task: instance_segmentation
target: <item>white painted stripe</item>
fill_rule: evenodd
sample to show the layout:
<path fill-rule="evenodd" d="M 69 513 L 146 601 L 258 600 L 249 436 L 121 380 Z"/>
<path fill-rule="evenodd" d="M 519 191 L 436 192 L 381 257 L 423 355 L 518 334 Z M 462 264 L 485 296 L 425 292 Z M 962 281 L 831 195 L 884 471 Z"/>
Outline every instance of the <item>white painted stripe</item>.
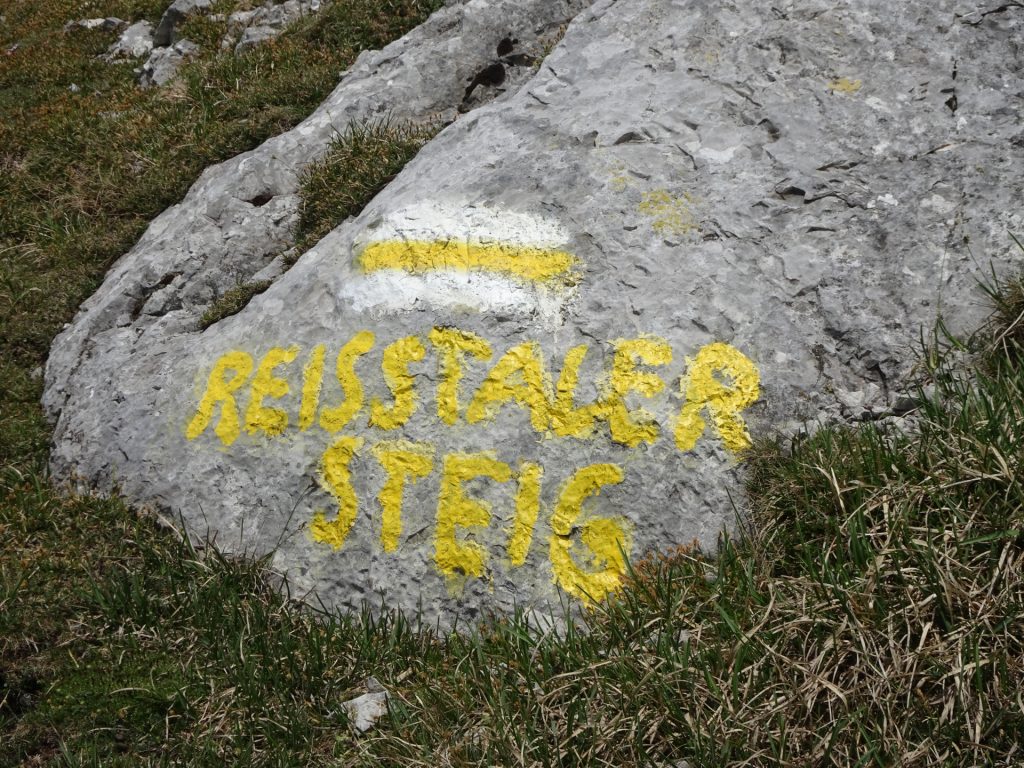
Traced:
<path fill-rule="evenodd" d="M 396 240 L 428 241 L 433 240 L 458 240 L 475 244 L 498 242 L 552 249 L 562 248 L 569 242 L 569 234 L 557 221 L 536 215 L 481 206 L 458 206 L 448 203 L 426 202 L 401 209 L 385 216 L 378 223 L 369 225 L 356 239 L 352 246 L 357 253 L 370 242 Z"/>
<path fill-rule="evenodd" d="M 371 310 L 391 314 L 430 309 L 443 309 L 488 314 L 496 313 L 532 319 L 552 330 L 563 322 L 563 311 L 576 292 L 576 288 L 563 285 L 536 285 L 501 274 L 475 270 L 469 272 L 445 269 L 418 274 L 392 269 L 385 269 L 368 274 L 353 274 L 340 291 L 340 296 L 359 312 Z M 565 248 L 571 237 L 558 221 L 543 216 L 482 206 L 435 202 L 423 202 L 394 211 L 370 224 L 353 239 L 351 257 L 355 260 L 370 243 L 392 241 L 453 241 L 481 245 L 500 243 L 555 250 Z"/>
<path fill-rule="evenodd" d="M 556 291 L 546 287 L 521 282 L 504 276 L 475 272 L 441 271 L 418 275 L 396 270 L 382 270 L 350 281 L 341 288 L 340 296 L 351 303 L 352 308 L 359 313 L 373 310 L 391 314 L 442 308 L 483 314 L 499 313 L 519 317 L 533 317 L 545 327 L 554 328 L 562 323 L 561 311 L 566 301 L 566 291 Z"/>

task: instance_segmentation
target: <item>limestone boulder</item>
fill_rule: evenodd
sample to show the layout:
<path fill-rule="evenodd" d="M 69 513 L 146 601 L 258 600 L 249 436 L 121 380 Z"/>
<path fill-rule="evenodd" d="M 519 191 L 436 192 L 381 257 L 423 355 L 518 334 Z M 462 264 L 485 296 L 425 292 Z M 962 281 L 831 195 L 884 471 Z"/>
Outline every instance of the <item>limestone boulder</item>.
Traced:
<path fill-rule="evenodd" d="M 743 453 L 752 440 L 850 412 L 894 406 L 920 333 L 941 315 L 952 327 L 971 327 L 984 312 L 975 278 L 993 263 L 1002 272 L 1017 266 L 1009 234 L 1022 228 L 1024 10 L 1011 6 L 944 0 L 885 2 L 640 0 L 578 4 L 469 1 L 449 5 L 400 42 L 361 57 L 323 107 L 296 129 L 205 173 L 182 202 L 159 217 L 55 342 L 46 373 L 45 407 L 56 423 L 51 469 L 56 479 L 111 490 L 182 520 L 191 533 L 232 552 L 269 553 L 295 594 L 314 594 L 328 606 L 389 605 L 447 622 L 517 607 L 547 615 L 607 594 L 621 582 L 627 557 L 698 544 L 710 549 L 742 508 Z M 264 269 L 293 242 L 297 175 L 349 122 L 397 110 L 399 119 L 458 113 L 469 84 L 497 62 L 496 46 L 506 37 L 526 46 L 579 11 L 560 42 L 528 76 L 485 83 L 497 98 L 457 117 L 356 217 L 341 224 L 240 312 L 200 332 L 197 321 L 215 297 Z"/>

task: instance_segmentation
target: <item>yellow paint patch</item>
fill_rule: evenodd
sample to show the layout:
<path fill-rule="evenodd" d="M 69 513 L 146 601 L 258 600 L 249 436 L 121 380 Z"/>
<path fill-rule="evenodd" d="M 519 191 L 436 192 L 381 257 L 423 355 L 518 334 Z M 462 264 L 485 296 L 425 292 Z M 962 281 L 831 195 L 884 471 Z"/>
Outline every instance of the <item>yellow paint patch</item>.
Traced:
<path fill-rule="evenodd" d="M 355 370 L 355 365 L 358 358 L 371 350 L 376 339 L 371 331 L 361 331 L 342 347 L 336 360 L 336 375 L 344 395 L 344 400 L 340 405 L 322 409 L 320 416 L 320 426 L 331 433 L 336 432 L 349 423 L 362 407 L 364 397 L 362 384 Z"/>
<path fill-rule="evenodd" d="M 441 353 L 438 364 L 440 380 L 437 387 L 436 398 L 437 413 L 442 422 L 448 425 L 453 425 L 457 422 L 460 410 L 458 395 L 462 375 L 462 361 L 465 355 L 469 354 L 481 361 L 489 360 L 493 352 L 487 341 L 475 334 L 453 328 L 434 327 L 430 333 L 430 341 Z"/>
<path fill-rule="evenodd" d="M 435 562 L 442 573 L 449 577 L 456 577 L 459 573 L 478 578 L 483 575 L 486 562 L 486 552 L 479 544 L 460 540 L 456 536 L 457 527 L 485 527 L 489 525 L 491 517 L 489 504 L 466 496 L 464 484 L 475 478 L 484 477 L 499 482 L 507 482 L 511 477 L 511 468 L 496 458 L 493 453 L 476 453 L 471 454 L 449 454 L 444 457 L 442 477 L 439 492 L 435 538 Z"/>
<path fill-rule="evenodd" d="M 188 440 L 193 440 L 205 431 L 212 420 L 215 408 L 220 403 L 220 419 L 213 430 L 225 446 L 230 446 L 239 437 L 240 429 L 238 409 L 233 393 L 243 386 L 251 374 L 254 366 L 253 358 L 247 353 L 240 351 L 230 351 L 221 356 L 215 364 L 208 378 L 207 386 L 196 412 L 186 428 L 186 436 Z M 225 374 L 229 371 L 233 372 L 231 379 L 225 379 Z"/>
<path fill-rule="evenodd" d="M 438 270 L 472 271 L 479 270 L 507 275 L 531 282 L 546 282 L 558 279 L 571 282 L 571 270 L 576 261 L 572 255 L 563 251 L 507 243 L 475 244 L 464 241 L 409 241 L 395 240 L 370 243 L 359 256 L 358 263 L 362 270 L 368 273 L 385 269 L 393 269 L 413 273 L 423 273 Z"/>
<path fill-rule="evenodd" d="M 652 228 L 660 235 L 683 235 L 695 230 L 697 226 L 692 211 L 692 206 L 696 201 L 694 197 L 685 192 L 680 196 L 675 196 L 663 189 L 645 192 L 638 207 L 639 212 L 652 218 Z"/>
<path fill-rule="evenodd" d="M 543 469 L 539 464 L 524 462 L 520 467 L 518 478 L 518 488 L 515 502 L 516 510 L 507 548 L 510 563 L 514 566 L 520 566 L 525 563 L 532 541 L 534 528 L 539 515 L 541 484 Z"/>
<path fill-rule="evenodd" d="M 633 183 L 633 179 L 629 174 L 625 165 L 620 162 L 616 162 L 611 168 L 611 173 L 610 182 L 612 190 L 616 192 L 623 192 Z"/>
<path fill-rule="evenodd" d="M 694 359 L 688 359 L 688 373 L 681 383 L 686 400 L 676 423 L 674 433 L 676 446 L 681 451 L 691 451 L 707 426 L 701 414 L 705 409 L 710 412 L 715 430 L 729 450 L 735 454 L 751 446 L 751 441 L 747 428 L 740 412 L 759 398 L 759 373 L 754 363 L 735 348 L 723 343 L 713 343 L 701 348 Z M 731 384 L 722 383 L 715 377 L 715 373 L 729 376 Z"/>
<path fill-rule="evenodd" d="M 393 406 L 387 407 L 377 397 L 372 400 L 370 410 L 370 425 L 386 430 L 392 430 L 403 426 L 416 410 L 417 406 L 414 387 L 414 378 L 408 371 L 409 363 L 423 360 L 426 353 L 424 346 L 417 336 L 410 336 L 395 341 L 385 349 L 382 362 L 382 369 L 385 379 L 394 399 Z"/>
<path fill-rule="evenodd" d="M 278 347 L 271 348 L 262 359 L 252 383 L 250 399 L 245 418 L 246 431 L 250 434 L 261 432 L 269 436 L 277 436 L 283 433 L 287 427 L 289 417 L 284 409 L 263 406 L 263 400 L 268 397 L 278 399 L 289 394 L 290 388 L 287 381 L 274 375 L 275 368 L 292 362 L 298 356 L 299 348 L 294 345 L 286 349 Z"/>
<path fill-rule="evenodd" d="M 549 419 L 549 398 L 547 394 L 549 387 L 539 346 L 536 342 L 526 342 L 511 348 L 500 358 L 479 388 L 466 413 L 466 421 L 472 424 L 494 416 L 498 407 L 508 401 L 513 401 L 529 409 L 533 429 L 539 432 L 547 430 Z"/>
<path fill-rule="evenodd" d="M 575 406 L 575 393 L 579 380 L 579 369 L 588 351 L 588 345 L 580 345 L 571 349 L 566 353 L 555 390 L 555 398 L 550 409 L 551 428 L 556 435 L 564 437 L 587 438 L 593 434 L 596 420 L 603 417 L 606 409 L 599 402 L 580 407 Z"/>
<path fill-rule="evenodd" d="M 626 519 L 620 518 L 591 518 L 581 521 L 584 503 L 589 497 L 598 495 L 603 487 L 621 483 L 624 476 L 622 469 L 614 464 L 594 464 L 578 470 L 563 487 L 551 523 L 552 533 L 549 540 L 549 554 L 556 583 L 570 595 L 586 601 L 599 601 L 618 588 L 626 571 L 625 553 L 630 553 L 631 543 Z M 578 528 L 581 542 L 590 552 L 590 570 L 585 570 L 578 565 L 573 555 L 575 544 L 573 536 L 574 528 Z"/>
<path fill-rule="evenodd" d="M 378 495 L 382 513 L 381 543 L 384 551 L 390 553 L 397 549 L 402 530 L 402 518 L 401 514 L 403 494 L 407 479 L 414 483 L 430 474 L 433 469 L 433 458 L 434 450 L 432 446 L 401 441 L 376 444 L 371 450 L 386 473 L 387 478 Z"/>
<path fill-rule="evenodd" d="M 635 392 L 645 397 L 650 398 L 662 391 L 665 385 L 661 378 L 652 373 L 637 370 L 637 364 L 656 365 L 668 365 L 672 359 L 672 350 L 666 340 L 656 337 L 621 339 L 614 342 L 613 366 L 610 381 L 611 397 L 607 401 L 606 411 L 612 438 L 617 442 L 633 448 L 642 442 L 653 443 L 658 437 L 658 426 L 653 414 L 643 409 L 628 411 L 625 401 L 626 394 Z"/>
<path fill-rule="evenodd" d="M 303 432 L 313 425 L 315 418 L 322 386 L 325 351 L 325 345 L 321 344 L 314 348 L 304 369 L 303 377 L 302 396 L 299 414 L 299 428 Z"/>
<path fill-rule="evenodd" d="M 340 438 L 327 449 L 321 460 L 320 479 L 323 486 L 336 499 L 338 506 L 338 512 L 334 521 L 328 521 L 323 511 L 315 511 L 310 527 L 310 535 L 314 541 L 330 545 L 335 550 L 339 550 L 343 545 L 355 520 L 358 508 L 358 500 L 351 482 L 350 462 L 363 443 L 362 438 L 345 436 Z"/>
<path fill-rule="evenodd" d="M 861 89 L 863 82 L 859 79 L 852 79 L 845 77 L 833 80 L 828 83 L 828 88 L 836 93 L 851 94 L 855 93 Z"/>

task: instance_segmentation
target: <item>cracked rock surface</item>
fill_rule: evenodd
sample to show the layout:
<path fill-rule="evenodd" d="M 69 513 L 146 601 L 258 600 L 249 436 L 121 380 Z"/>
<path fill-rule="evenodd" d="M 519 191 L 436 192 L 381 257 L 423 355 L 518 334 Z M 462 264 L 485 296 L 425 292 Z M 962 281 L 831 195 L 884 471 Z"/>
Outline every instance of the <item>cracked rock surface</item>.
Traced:
<path fill-rule="evenodd" d="M 887 2 L 640 0 L 583 4 L 474 1 L 449 5 L 404 39 L 361 58 L 323 106 L 298 128 L 204 173 L 183 201 L 159 216 L 55 342 L 46 373 L 45 407 L 55 422 L 53 476 L 108 490 L 182 518 L 192 533 L 232 552 L 273 553 L 294 594 L 314 590 L 327 606 L 390 605 L 446 622 L 488 609 L 559 612 L 561 600 L 615 581 L 619 545 L 634 556 L 696 541 L 711 548 L 742 495 L 742 466 L 733 452 L 745 435 L 792 431 L 817 418 L 896 405 L 916 341 L 940 314 L 954 328 L 972 328 L 985 313 L 975 279 L 992 264 L 1004 275 L 1016 266 L 1008 232 L 1021 232 L 1024 167 L 1022 8 L 952 0 Z M 292 244 L 298 174 L 346 124 L 392 111 L 404 119 L 454 113 L 506 35 L 523 47 L 580 11 L 534 76 L 485 81 L 500 96 L 446 127 L 360 215 L 341 224 L 240 312 L 199 333 L 196 321 L 216 297 L 264 269 Z M 753 381 L 741 358 L 756 370 L 757 401 L 729 412 Z"/>

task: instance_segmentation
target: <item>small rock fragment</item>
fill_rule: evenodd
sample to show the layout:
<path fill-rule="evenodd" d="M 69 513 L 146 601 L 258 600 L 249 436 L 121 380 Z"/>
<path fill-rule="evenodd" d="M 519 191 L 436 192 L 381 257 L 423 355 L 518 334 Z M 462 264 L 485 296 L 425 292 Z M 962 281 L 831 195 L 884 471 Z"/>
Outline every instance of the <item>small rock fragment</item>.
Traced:
<path fill-rule="evenodd" d="M 320 10 L 322 3 L 318 0 L 288 0 L 278 4 L 266 4 L 253 10 L 234 12 L 229 18 L 228 33 L 222 41 L 222 48 L 226 49 L 235 46 L 235 53 L 241 53 L 278 36 L 288 25 L 301 18 Z"/>
<path fill-rule="evenodd" d="M 239 41 L 234 48 L 236 54 L 242 53 L 278 36 L 280 31 L 268 26 L 250 26 L 244 30 Z"/>
<path fill-rule="evenodd" d="M 359 733 L 363 733 L 370 729 L 378 720 L 387 713 L 389 694 L 375 678 L 369 677 L 365 684 L 367 693 L 345 702 L 341 705 L 348 716 L 351 727 Z"/>
<path fill-rule="evenodd" d="M 63 28 L 65 33 L 71 32 L 77 29 L 92 30 L 100 29 L 106 31 L 112 31 L 128 25 L 127 22 L 117 17 L 106 17 L 104 18 L 94 18 L 70 21 L 65 24 Z"/>
<path fill-rule="evenodd" d="M 179 67 L 188 60 L 198 55 L 199 47 L 190 41 L 182 39 L 170 47 L 155 48 L 143 66 L 139 82 L 142 87 L 162 86 L 173 79 Z"/>
<path fill-rule="evenodd" d="M 105 57 L 108 61 L 113 61 L 131 58 L 139 58 L 149 55 L 153 48 L 153 25 L 147 21 L 139 21 L 125 29 L 118 40 L 108 50 Z"/>
<path fill-rule="evenodd" d="M 212 0 L 175 0 L 166 11 L 158 24 L 154 33 L 154 45 L 158 47 L 170 46 L 175 40 L 177 26 L 188 17 L 209 9 L 212 5 Z"/>

